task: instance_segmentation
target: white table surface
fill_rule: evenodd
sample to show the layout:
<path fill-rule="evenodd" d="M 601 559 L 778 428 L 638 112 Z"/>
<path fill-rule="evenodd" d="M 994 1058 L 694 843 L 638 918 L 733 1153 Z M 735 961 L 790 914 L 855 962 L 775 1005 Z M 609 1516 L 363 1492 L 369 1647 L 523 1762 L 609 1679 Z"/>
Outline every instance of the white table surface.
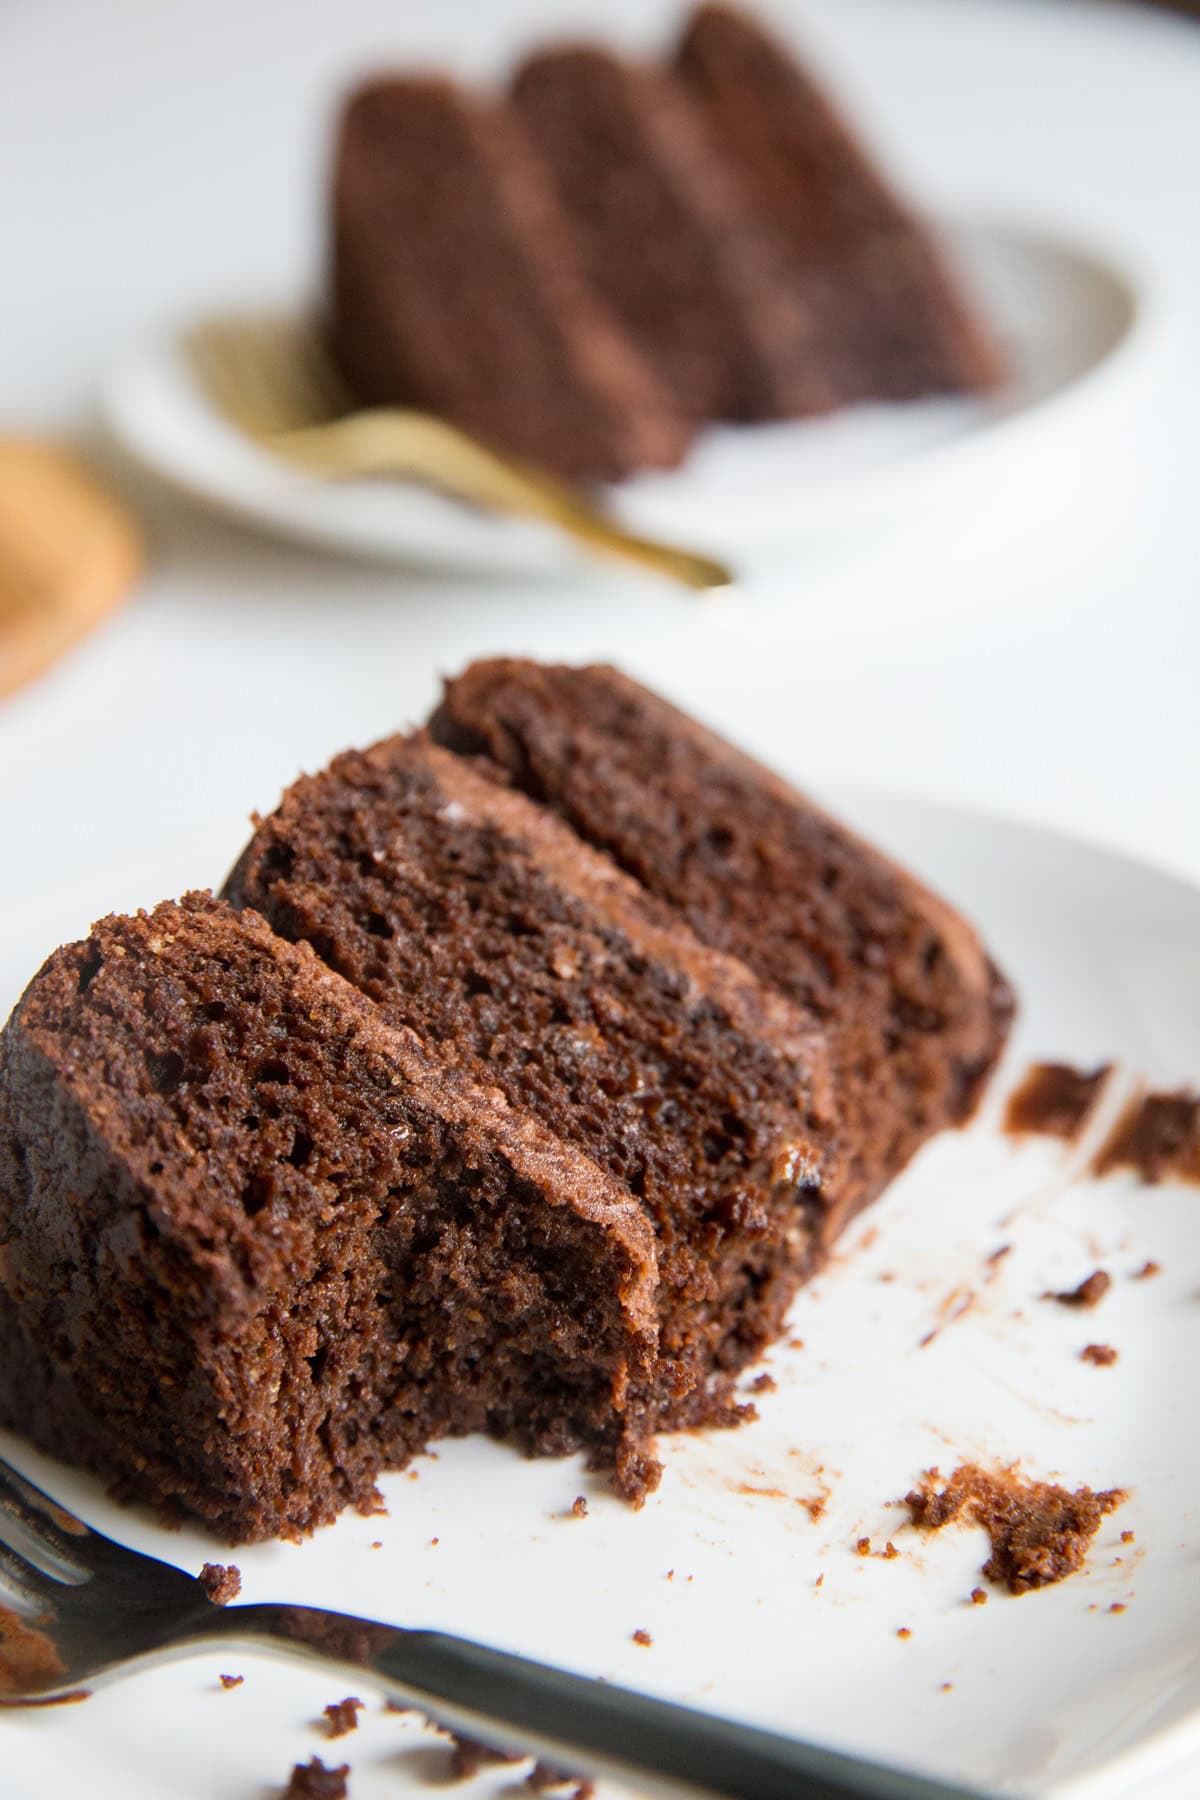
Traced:
<path fill-rule="evenodd" d="M 1200 466 L 1200 26 L 1062 0 L 796 0 L 791 6 L 914 187 L 934 207 L 1059 226 L 1111 248 L 1138 270 L 1152 305 L 1152 345 L 1133 393 L 1053 470 L 904 524 L 817 541 L 757 572 L 735 598 L 705 606 L 621 577 L 492 586 L 343 562 L 256 536 L 173 497 L 100 446 L 99 454 L 148 522 L 149 572 L 130 608 L 39 684 L 0 706 L 0 907 L 56 918 L 54 896 L 87 881 L 99 908 L 161 897 L 128 892 L 132 862 L 179 870 L 179 883 L 219 881 L 251 807 L 267 807 L 297 770 L 424 715 L 441 674 L 488 652 L 616 660 L 769 755 L 781 751 L 813 784 L 848 779 L 953 799 L 1089 835 L 1199 878 L 1200 576 L 1197 471 Z M 440 60 L 480 69 L 545 26 L 600 17 L 636 38 L 674 9 L 633 0 L 438 0 L 210 0 L 187 7 L 140 0 L 0 0 L 0 426 L 95 436 L 91 405 L 101 372 L 144 332 L 216 302 L 302 291 L 317 267 L 324 124 L 330 99 L 349 72 L 419 43 Z"/>

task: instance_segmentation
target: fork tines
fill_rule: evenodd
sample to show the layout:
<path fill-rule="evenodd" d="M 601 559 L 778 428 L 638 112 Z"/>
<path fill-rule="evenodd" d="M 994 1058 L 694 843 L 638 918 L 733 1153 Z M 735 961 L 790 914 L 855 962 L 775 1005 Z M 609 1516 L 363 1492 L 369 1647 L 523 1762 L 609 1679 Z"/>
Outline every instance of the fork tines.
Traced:
<path fill-rule="evenodd" d="M 83 1542 L 92 1536 L 90 1529 L 0 1458 L 0 1577 L 18 1592 L 39 1599 L 45 1595 L 48 1583 L 76 1585 L 90 1578 L 92 1572 L 83 1557 Z"/>
<path fill-rule="evenodd" d="M 213 318 L 193 328 L 185 341 L 191 369 L 213 403 L 232 423 L 259 440 L 333 421 L 350 410 L 350 401 L 321 341 L 317 326 L 302 319 L 265 314 Z"/>

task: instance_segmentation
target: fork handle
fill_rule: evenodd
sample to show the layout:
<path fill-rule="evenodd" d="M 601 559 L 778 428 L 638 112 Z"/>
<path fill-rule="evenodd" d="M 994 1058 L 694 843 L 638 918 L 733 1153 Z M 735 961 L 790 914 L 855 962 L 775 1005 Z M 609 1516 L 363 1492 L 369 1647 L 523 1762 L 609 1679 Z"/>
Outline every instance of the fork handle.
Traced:
<path fill-rule="evenodd" d="M 701 592 L 731 584 L 731 570 L 714 558 L 629 531 L 569 484 L 493 450 L 439 417 L 401 408 L 379 408 L 354 413 L 340 420 L 276 434 L 267 441 L 271 447 L 322 476 L 389 475 L 425 480 L 455 497 L 499 512 L 548 521 L 585 546 L 639 565 Z"/>
<path fill-rule="evenodd" d="M 979 1794 L 670 1703 L 442 1633 L 385 1627 L 299 1609 L 247 1606 L 226 1609 L 221 1616 L 228 1632 L 238 1634 L 239 1614 L 254 1638 L 253 1615 L 280 1615 L 275 1625 L 263 1618 L 276 1648 L 338 1661 L 371 1673 L 380 1683 L 436 1721 L 498 1748 L 536 1755 L 550 1765 L 628 1783 L 642 1794 L 693 1800 L 721 1795 L 729 1800 L 983 1800 Z"/>

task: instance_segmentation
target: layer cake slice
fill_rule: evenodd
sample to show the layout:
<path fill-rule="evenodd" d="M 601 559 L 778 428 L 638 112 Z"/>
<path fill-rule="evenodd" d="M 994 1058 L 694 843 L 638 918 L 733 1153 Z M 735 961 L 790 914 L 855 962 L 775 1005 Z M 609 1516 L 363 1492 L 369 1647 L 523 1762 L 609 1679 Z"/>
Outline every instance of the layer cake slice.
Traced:
<path fill-rule="evenodd" d="M 477 1080 L 486 1080 L 621 1182 L 645 1210 L 657 1237 L 659 1362 L 648 1404 L 659 1423 L 709 1423 L 729 1416 L 731 1377 L 777 1333 L 796 1283 L 814 1267 L 825 1239 L 833 1129 L 824 1044 L 813 1024 L 732 958 L 701 945 L 678 916 L 580 840 L 558 818 L 417 734 L 342 755 L 323 773 L 298 781 L 259 828 L 226 886 L 231 901 L 257 909 L 284 938 L 305 942 L 376 1005 L 382 1020 L 410 1029 Z"/>

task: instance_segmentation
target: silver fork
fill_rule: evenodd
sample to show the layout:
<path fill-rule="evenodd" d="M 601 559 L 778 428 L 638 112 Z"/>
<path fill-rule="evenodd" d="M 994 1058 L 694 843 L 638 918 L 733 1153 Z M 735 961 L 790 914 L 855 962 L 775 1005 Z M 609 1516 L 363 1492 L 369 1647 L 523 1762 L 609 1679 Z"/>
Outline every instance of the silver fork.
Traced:
<path fill-rule="evenodd" d="M 405 406 L 358 408 L 344 386 L 314 322 L 296 317 L 249 313 L 205 320 L 188 332 L 182 347 L 194 378 L 229 421 L 268 450 L 317 477 L 393 476 L 425 482 L 467 503 L 500 513 L 539 519 L 560 529 L 585 548 L 632 562 L 698 591 L 727 586 L 733 578 L 727 566 L 708 556 L 632 533 L 576 488 L 486 444 L 445 419 Z"/>
<path fill-rule="evenodd" d="M 17 1705 L 80 1697 L 104 1681 L 221 1641 L 367 1675 L 389 1694 L 445 1726 L 505 1750 L 536 1755 L 556 1767 L 619 1779 L 648 1795 L 732 1797 L 736 1800 L 982 1800 L 978 1795 L 651 1698 L 438 1632 L 406 1629 L 289 1604 L 214 1605 L 201 1583 L 181 1570 L 120 1545 L 76 1518 L 0 1459 L 0 1578 L 15 1604 L 0 1611 L 0 1704 Z"/>

